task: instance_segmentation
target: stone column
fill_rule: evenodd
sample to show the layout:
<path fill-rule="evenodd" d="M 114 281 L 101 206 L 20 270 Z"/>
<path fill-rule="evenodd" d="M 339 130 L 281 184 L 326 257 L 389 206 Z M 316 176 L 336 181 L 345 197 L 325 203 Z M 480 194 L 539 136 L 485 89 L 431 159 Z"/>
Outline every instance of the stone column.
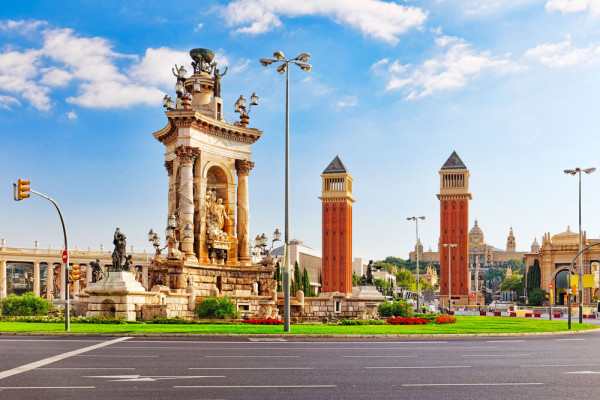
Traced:
<path fill-rule="evenodd" d="M 92 270 L 92 266 L 89 264 L 87 264 L 86 267 L 86 276 L 85 280 L 88 286 L 92 281 L 93 277 Z"/>
<path fill-rule="evenodd" d="M 47 265 L 47 280 L 46 293 L 46 297 L 48 300 L 52 300 L 54 296 L 53 292 L 55 291 L 54 284 L 54 265 L 52 262 L 48 262 Z"/>
<path fill-rule="evenodd" d="M 148 290 L 148 266 L 142 266 L 142 284 L 145 289 Z"/>
<path fill-rule="evenodd" d="M 66 269 L 69 267 L 64 264 L 66 263 L 61 263 L 60 278 L 60 289 L 61 287 L 60 296 L 60 300 L 65 301 L 67 297 L 66 298 L 66 293 L 67 293 L 69 289 L 68 285 L 65 285 L 65 278 L 68 274 L 68 270 Z"/>
<path fill-rule="evenodd" d="M 238 258 L 240 262 L 250 262 L 249 245 L 249 206 L 248 183 L 248 176 L 250 171 L 254 166 L 253 162 L 246 160 L 236 160 L 235 164 L 238 177 L 237 192 L 237 227 L 238 249 Z"/>
<path fill-rule="evenodd" d="M 35 296 L 39 297 L 40 295 L 40 262 L 34 262 L 33 265 L 33 291 Z"/>
<path fill-rule="evenodd" d="M 168 203 L 168 210 L 169 214 L 175 211 L 175 199 L 176 195 L 174 186 L 173 169 L 173 160 L 169 161 L 165 161 L 164 165 L 167 171 L 169 179 Z"/>
<path fill-rule="evenodd" d="M 7 261 L 5 260 L 0 260 L 0 288 L 1 286 L 0 293 L 0 299 L 5 298 L 7 295 L 7 277 L 6 273 Z"/>
<path fill-rule="evenodd" d="M 194 162 L 200 151 L 196 148 L 187 146 L 180 146 L 175 149 L 175 153 L 178 157 L 181 168 L 180 187 L 178 188 L 180 201 L 179 204 L 179 226 L 178 228 L 180 236 L 181 250 L 187 258 L 196 258 L 193 251 L 194 239 L 193 235 L 189 238 L 182 239 L 183 235 L 183 231 L 186 225 L 190 224 L 193 232 L 194 220 L 193 183 L 193 168 Z"/>

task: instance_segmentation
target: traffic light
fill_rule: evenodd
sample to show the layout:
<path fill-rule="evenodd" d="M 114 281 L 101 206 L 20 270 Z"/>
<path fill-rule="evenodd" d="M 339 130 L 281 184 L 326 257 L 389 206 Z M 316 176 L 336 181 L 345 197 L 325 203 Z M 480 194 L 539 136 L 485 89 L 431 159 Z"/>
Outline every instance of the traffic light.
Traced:
<path fill-rule="evenodd" d="M 30 189 L 28 185 L 30 185 L 30 181 L 26 180 L 18 179 L 17 190 L 17 199 L 20 200 L 31 197 L 29 193 Z"/>
<path fill-rule="evenodd" d="M 72 281 L 76 281 L 81 279 L 81 265 L 73 265 L 72 268 L 71 279 Z"/>

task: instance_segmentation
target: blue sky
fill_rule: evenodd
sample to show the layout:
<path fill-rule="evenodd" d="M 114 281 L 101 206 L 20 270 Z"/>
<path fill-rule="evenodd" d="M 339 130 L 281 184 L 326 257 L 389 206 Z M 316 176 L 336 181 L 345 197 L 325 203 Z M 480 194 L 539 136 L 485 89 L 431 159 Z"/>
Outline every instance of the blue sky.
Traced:
<path fill-rule="evenodd" d="M 577 179 L 561 172 L 572 167 L 600 167 L 598 124 L 600 104 L 600 0 L 432 0 L 428 1 L 324 0 L 236 0 L 228 2 L 149 2 L 52 1 L 9 2 L 0 13 L 0 194 L 0 235 L 11 246 L 32 247 L 36 239 L 42 248 L 62 246 L 59 220 L 50 202 L 36 197 L 20 202 L 12 201 L 12 184 L 19 178 L 31 179 L 31 187 L 54 198 L 62 207 L 69 231 L 70 247 L 98 249 L 101 242 L 110 250 L 113 231 L 118 225 L 136 250 L 151 248 L 145 237 L 150 228 L 163 232 L 166 223 L 167 175 L 163 165 L 164 146 L 151 136 L 167 123 L 160 102 L 165 93 L 174 94 L 173 64 L 189 64 L 188 50 L 199 47 L 216 50 L 219 66 L 228 66 L 222 93 L 226 110 L 234 119 L 233 104 L 240 94 L 258 93 L 261 104 L 252 110 L 250 125 L 265 132 L 253 147 L 254 168 L 250 174 L 251 234 L 283 230 L 283 172 L 285 79 L 272 68 L 263 68 L 257 60 L 281 49 L 289 58 L 309 51 L 313 71 L 291 70 L 291 235 L 318 249 L 321 244 L 320 173 L 337 154 L 354 176 L 354 256 L 379 259 L 391 254 L 405 258 L 415 243 L 414 223 L 405 217 L 422 214 L 428 218 L 418 225 L 423 246 L 436 248 L 439 234 L 438 170 L 455 149 L 471 172 L 470 227 L 477 218 L 488 243 L 503 249 L 512 225 L 519 250 L 528 250 L 534 238 L 577 228 Z M 600 210 L 595 206 L 600 195 L 600 172 L 583 177 L 583 227 L 591 238 L 600 236 Z"/>

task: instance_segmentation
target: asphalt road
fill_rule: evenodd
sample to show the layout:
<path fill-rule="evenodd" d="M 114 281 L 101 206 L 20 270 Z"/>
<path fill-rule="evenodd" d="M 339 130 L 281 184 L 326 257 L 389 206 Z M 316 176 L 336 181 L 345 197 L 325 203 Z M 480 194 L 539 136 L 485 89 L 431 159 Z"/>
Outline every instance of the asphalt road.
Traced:
<path fill-rule="evenodd" d="M 19 336 L 0 336 L 0 399 L 304 399 L 551 399 L 598 399 L 600 383 L 600 332 L 572 335 L 465 338 L 359 339 L 231 338 L 186 338 Z"/>

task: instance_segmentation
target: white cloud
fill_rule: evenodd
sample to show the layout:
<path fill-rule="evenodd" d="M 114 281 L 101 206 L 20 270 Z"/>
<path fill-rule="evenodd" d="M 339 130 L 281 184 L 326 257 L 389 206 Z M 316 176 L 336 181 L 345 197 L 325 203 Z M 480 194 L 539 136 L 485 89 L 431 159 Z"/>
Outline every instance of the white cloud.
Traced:
<path fill-rule="evenodd" d="M 67 102 L 85 107 L 96 108 L 105 108 L 128 107 L 137 104 L 159 104 L 165 92 L 153 87 L 146 87 L 135 85 L 125 84 L 115 81 L 107 81 L 105 82 L 97 82 L 85 83 L 80 86 L 80 94 L 76 97 L 70 97 L 66 99 Z"/>
<path fill-rule="evenodd" d="M 16 105 L 17 106 L 21 104 L 16 98 L 8 96 L 0 95 L 0 108 L 8 110 L 11 110 L 10 106 L 12 105 Z"/>
<path fill-rule="evenodd" d="M 0 21 L 0 30 L 5 31 L 13 30 L 17 31 L 21 33 L 27 33 L 31 31 L 36 30 L 42 26 L 48 25 L 46 21 L 26 21 L 22 20 L 18 21 L 10 20 L 6 20 L 4 21 Z"/>
<path fill-rule="evenodd" d="M 196 29 L 195 27 L 194 32 L 196 32 L 200 30 L 201 28 L 202 30 L 203 24 L 204 23 L 198 23 Z"/>
<path fill-rule="evenodd" d="M 505 13 L 520 9 L 535 3 L 539 3 L 539 0 L 462 0 L 459 2 L 452 0 L 446 0 L 442 2 L 450 3 L 452 7 L 458 6 L 463 14 L 467 16 L 478 17 L 482 17 L 501 13 Z"/>
<path fill-rule="evenodd" d="M 588 11 L 593 15 L 597 15 L 600 14 L 600 0 L 548 0 L 544 8 L 549 12 L 558 11 L 564 14 L 567 13 L 574 13 Z"/>
<path fill-rule="evenodd" d="M 387 72 L 390 76 L 386 90 L 403 90 L 407 93 L 405 98 L 410 99 L 431 95 L 436 92 L 464 87 L 471 80 L 486 72 L 497 73 L 504 73 L 518 69 L 517 64 L 507 59 L 493 57 L 488 51 L 478 52 L 472 48 L 471 44 L 460 38 L 446 36 L 436 39 L 436 45 L 443 49 L 443 53 L 422 63 L 421 65 L 413 66 L 409 64 L 403 65 L 397 60 L 387 66 Z"/>
<path fill-rule="evenodd" d="M 232 67 L 231 70 L 232 74 L 236 74 L 242 72 L 247 69 L 248 65 L 250 64 L 251 60 L 247 59 L 246 60 L 242 60 L 242 63 Z"/>
<path fill-rule="evenodd" d="M 366 35 L 394 45 L 398 42 L 399 36 L 411 29 L 421 27 L 427 18 L 427 13 L 417 7 L 400 5 L 394 2 L 389 2 L 378 0 L 305 0 L 301 1 L 293 0 L 235 0 L 222 10 L 223 17 L 230 26 L 242 26 L 235 31 L 242 33 L 258 34 L 267 32 L 281 26 L 280 16 L 292 17 L 311 16 L 319 16 L 329 18 L 339 24 L 343 24 L 359 30 Z"/>
<path fill-rule="evenodd" d="M 175 83 L 175 78 L 172 71 L 176 64 L 179 66 L 184 65 L 189 72 L 191 70 L 190 63 L 190 55 L 186 52 L 173 50 L 165 47 L 162 47 L 157 49 L 149 48 L 140 62 L 133 66 L 130 70 L 130 75 L 140 82 L 152 85 L 157 85 L 166 88 L 172 88 Z"/>
<path fill-rule="evenodd" d="M 356 107 L 358 104 L 358 98 L 355 96 L 342 96 L 342 98 L 337 102 L 337 106 L 341 108 L 345 108 Z"/>
<path fill-rule="evenodd" d="M 71 110 L 71 111 L 65 113 L 64 116 L 66 118 L 69 120 L 74 120 L 78 118 L 78 117 L 75 111 Z"/>
<path fill-rule="evenodd" d="M 64 70 L 55 67 L 51 67 L 43 70 L 43 75 L 39 82 L 42 84 L 52 87 L 63 87 L 67 85 L 71 80 L 73 78 L 72 74 Z"/>
<path fill-rule="evenodd" d="M 0 53 L 0 90 L 11 93 L 17 94 L 28 100 L 32 106 L 40 110 L 45 111 L 50 110 L 50 98 L 48 97 L 49 89 L 42 85 L 37 84 L 33 80 L 38 74 L 38 66 L 41 53 L 36 50 L 29 50 L 24 52 L 12 51 L 4 53 Z"/>
<path fill-rule="evenodd" d="M 389 63 L 389 59 L 388 58 L 384 58 L 384 59 L 379 60 L 372 64 L 371 69 L 377 69 L 384 65 L 386 65 Z"/>
<path fill-rule="evenodd" d="M 596 62 L 600 62 L 600 47 L 576 48 L 571 41 L 570 37 L 568 36 L 563 42 L 542 44 L 530 49 L 525 53 L 525 57 L 534 59 L 545 65 L 552 67 L 565 67 L 583 63 Z"/>

